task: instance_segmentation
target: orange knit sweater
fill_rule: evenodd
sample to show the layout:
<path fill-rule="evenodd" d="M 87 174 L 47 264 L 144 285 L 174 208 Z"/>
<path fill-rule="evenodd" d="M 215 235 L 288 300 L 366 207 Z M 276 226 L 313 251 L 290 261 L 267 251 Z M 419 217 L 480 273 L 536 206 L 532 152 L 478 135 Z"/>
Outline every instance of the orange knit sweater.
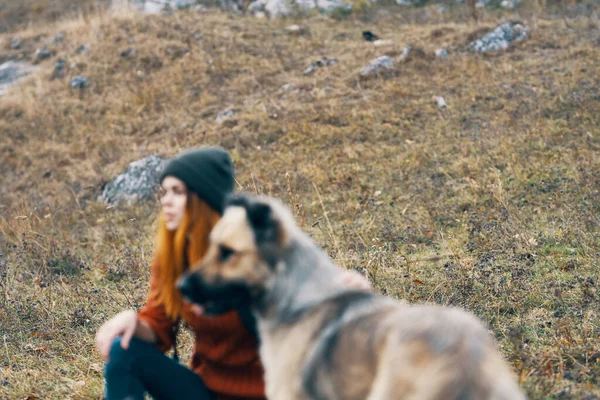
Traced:
<path fill-rule="evenodd" d="M 208 388 L 217 394 L 219 400 L 258 399 L 265 399 L 264 375 L 263 368 L 259 357 L 257 340 L 245 327 L 236 311 L 232 311 L 222 315 L 212 317 L 204 316 L 197 316 L 191 312 L 190 307 L 184 305 L 181 318 L 195 332 L 195 344 L 190 367 L 202 377 Z M 159 338 L 157 346 L 161 351 L 165 352 L 173 346 L 173 332 L 174 322 L 167 316 L 163 307 L 157 303 L 154 298 L 150 297 L 138 314 L 139 319 L 149 324 Z M 157 283 L 153 275 L 151 282 L 151 290 Z"/>

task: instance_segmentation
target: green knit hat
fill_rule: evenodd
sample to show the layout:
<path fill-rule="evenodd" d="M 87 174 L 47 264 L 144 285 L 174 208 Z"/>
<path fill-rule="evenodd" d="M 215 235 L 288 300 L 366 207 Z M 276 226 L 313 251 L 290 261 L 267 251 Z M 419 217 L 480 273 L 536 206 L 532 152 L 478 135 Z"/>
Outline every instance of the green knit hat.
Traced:
<path fill-rule="evenodd" d="M 234 167 L 230 156 L 228 152 L 222 148 L 218 147 L 202 147 L 187 151 L 170 160 L 162 171 L 160 178 L 161 184 L 166 176 L 173 176 L 183 181 L 189 190 L 195 193 L 210 206 L 222 214 L 225 198 L 234 191 Z"/>

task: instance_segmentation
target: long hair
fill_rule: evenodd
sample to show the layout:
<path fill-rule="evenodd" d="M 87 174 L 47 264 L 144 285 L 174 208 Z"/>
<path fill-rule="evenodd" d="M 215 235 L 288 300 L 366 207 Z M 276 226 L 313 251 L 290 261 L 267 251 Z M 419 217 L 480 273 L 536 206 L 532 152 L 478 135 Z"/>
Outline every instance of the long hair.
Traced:
<path fill-rule="evenodd" d="M 155 284 L 150 295 L 154 297 L 158 303 L 164 306 L 167 316 L 174 320 L 180 315 L 182 306 L 182 296 L 176 288 L 176 283 L 178 279 L 188 267 L 201 259 L 205 254 L 208 248 L 208 241 L 209 233 L 221 217 L 219 213 L 202 200 L 194 192 L 188 192 L 185 213 L 179 226 L 175 231 L 169 231 L 166 227 L 163 212 L 160 213 L 159 226 L 156 238 L 154 258 L 155 268 Z"/>

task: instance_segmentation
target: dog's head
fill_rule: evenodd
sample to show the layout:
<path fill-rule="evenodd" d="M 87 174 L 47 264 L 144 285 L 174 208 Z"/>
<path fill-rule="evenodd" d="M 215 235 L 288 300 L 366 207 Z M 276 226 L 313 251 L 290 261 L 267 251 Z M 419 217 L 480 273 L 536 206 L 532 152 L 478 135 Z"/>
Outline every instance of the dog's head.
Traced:
<path fill-rule="evenodd" d="M 283 255 L 287 240 L 280 212 L 276 212 L 280 206 L 275 200 L 247 195 L 238 195 L 228 200 L 222 217 L 210 234 L 208 251 L 202 260 L 191 268 L 178 282 L 178 288 L 184 297 L 192 302 L 204 306 L 206 314 L 219 314 L 237 308 L 244 303 L 251 302 L 262 296 L 272 283 L 277 272 L 277 266 Z"/>

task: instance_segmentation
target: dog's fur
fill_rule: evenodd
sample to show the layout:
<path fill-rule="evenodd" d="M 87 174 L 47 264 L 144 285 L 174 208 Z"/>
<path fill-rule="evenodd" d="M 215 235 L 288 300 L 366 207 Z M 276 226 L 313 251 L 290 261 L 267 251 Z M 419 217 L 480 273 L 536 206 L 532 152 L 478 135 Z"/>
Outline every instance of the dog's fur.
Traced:
<path fill-rule="evenodd" d="M 297 227 L 288 209 L 275 199 L 243 195 L 230 201 L 222 219 L 211 232 L 209 249 L 206 257 L 179 281 L 179 288 L 187 299 L 206 306 L 206 312 L 221 313 L 244 301 L 250 301 L 258 322 L 261 341 L 260 352 L 266 374 L 267 398 L 277 400 L 313 399 L 318 400 L 383 400 L 388 399 L 421 400 L 518 400 L 525 399 L 510 368 L 496 348 L 496 344 L 482 323 L 472 315 L 458 309 L 429 305 L 409 306 L 369 291 L 348 289 L 343 285 L 342 272 L 318 246 Z"/>

